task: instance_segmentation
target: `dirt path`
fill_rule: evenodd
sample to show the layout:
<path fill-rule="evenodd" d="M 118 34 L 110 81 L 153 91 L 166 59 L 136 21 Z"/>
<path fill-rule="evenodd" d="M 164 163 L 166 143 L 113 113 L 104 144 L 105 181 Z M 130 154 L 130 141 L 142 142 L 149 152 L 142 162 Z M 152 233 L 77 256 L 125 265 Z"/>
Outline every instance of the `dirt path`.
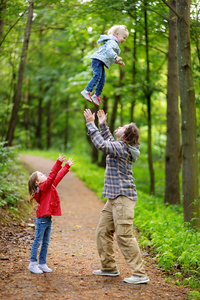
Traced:
<path fill-rule="evenodd" d="M 86 300 L 92 299 L 97 300 L 133 299 L 138 300 L 146 299 L 150 300 L 167 299 L 171 300 L 176 299 L 188 299 L 188 289 L 165 282 L 164 273 L 158 269 L 156 264 L 151 256 L 144 252 L 143 255 L 145 265 L 150 281 L 148 284 L 134 285 L 127 284 L 123 282 L 123 278 L 131 275 L 129 270 L 117 246 L 116 246 L 116 259 L 121 275 L 115 278 L 96 276 L 92 275 L 92 270 L 100 268 L 99 258 L 97 253 L 95 241 L 95 231 L 103 204 L 95 195 L 92 191 L 85 187 L 83 183 L 70 171 L 57 187 L 61 201 L 62 217 L 53 217 L 53 225 L 51 239 L 47 259 L 48 266 L 53 269 L 53 273 L 44 273 L 40 275 L 33 274 L 27 269 L 32 241 L 34 237 L 34 229 L 29 227 L 27 224 L 35 221 L 35 215 L 33 212 L 33 219 L 27 221 L 26 227 L 14 226 L 4 228 L 0 227 L 0 299 L 24 300 L 29 299 L 43 299 L 47 300 L 52 299 Z M 30 156 L 22 156 L 21 159 L 35 170 L 39 170 L 47 174 L 53 165 L 53 161 L 47 159 Z"/>

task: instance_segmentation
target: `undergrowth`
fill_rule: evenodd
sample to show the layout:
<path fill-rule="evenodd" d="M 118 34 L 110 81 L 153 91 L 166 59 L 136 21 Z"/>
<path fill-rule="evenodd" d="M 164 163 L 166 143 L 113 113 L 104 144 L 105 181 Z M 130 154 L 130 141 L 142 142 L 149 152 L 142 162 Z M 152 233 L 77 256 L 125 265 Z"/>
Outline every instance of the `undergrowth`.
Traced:
<path fill-rule="evenodd" d="M 134 224 L 140 229 L 140 244 L 142 247 L 152 249 L 158 262 L 158 265 L 168 272 L 172 272 L 177 278 L 176 283 L 179 284 L 189 285 L 193 288 L 199 288 L 200 266 L 200 253 L 199 249 L 200 239 L 200 233 L 192 228 L 191 228 L 190 224 L 184 224 L 182 209 L 180 206 L 166 206 L 162 201 L 162 200 L 145 194 L 139 191 L 138 193 L 139 197 L 135 212 Z"/>
<path fill-rule="evenodd" d="M 0 143 L 0 211 L 1 221 L 5 216 L 4 212 L 5 210 L 16 219 L 17 219 L 20 212 L 21 214 L 20 207 L 25 207 L 27 203 L 26 199 L 27 191 L 27 181 L 26 174 L 17 156 L 17 149 L 14 147 L 5 147 L 4 143 Z"/>

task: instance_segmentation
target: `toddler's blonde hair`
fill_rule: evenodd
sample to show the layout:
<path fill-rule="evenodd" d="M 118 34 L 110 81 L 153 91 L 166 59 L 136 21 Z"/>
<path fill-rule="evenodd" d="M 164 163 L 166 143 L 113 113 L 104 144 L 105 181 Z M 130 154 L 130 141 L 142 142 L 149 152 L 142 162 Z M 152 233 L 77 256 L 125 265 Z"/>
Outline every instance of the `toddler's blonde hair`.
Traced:
<path fill-rule="evenodd" d="M 120 30 L 124 30 L 124 32 L 127 38 L 129 34 L 129 33 L 126 26 L 124 25 L 115 25 L 111 27 L 108 31 L 108 35 L 114 35 Z"/>

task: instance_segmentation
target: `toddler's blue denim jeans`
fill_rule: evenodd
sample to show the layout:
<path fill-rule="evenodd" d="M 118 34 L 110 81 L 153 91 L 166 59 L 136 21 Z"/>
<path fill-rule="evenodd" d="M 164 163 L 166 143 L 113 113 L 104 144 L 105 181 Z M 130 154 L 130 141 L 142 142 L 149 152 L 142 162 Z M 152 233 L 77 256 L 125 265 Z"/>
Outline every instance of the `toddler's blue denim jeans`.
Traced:
<path fill-rule="evenodd" d="M 101 61 L 97 59 L 92 59 L 92 60 L 93 78 L 91 79 L 86 88 L 87 91 L 92 92 L 92 91 L 95 85 L 96 86 L 95 93 L 97 96 L 101 95 L 102 91 L 106 81 L 105 69 L 104 68 L 105 64 Z"/>
<path fill-rule="evenodd" d="M 51 230 L 52 222 L 51 216 L 49 217 L 44 217 L 46 216 L 42 217 L 36 218 L 36 226 L 35 237 L 31 250 L 31 256 L 30 261 L 33 262 L 37 261 L 37 252 L 40 245 L 42 241 L 42 243 L 39 256 L 39 264 L 46 264 L 46 259 L 48 246 L 50 241 Z"/>

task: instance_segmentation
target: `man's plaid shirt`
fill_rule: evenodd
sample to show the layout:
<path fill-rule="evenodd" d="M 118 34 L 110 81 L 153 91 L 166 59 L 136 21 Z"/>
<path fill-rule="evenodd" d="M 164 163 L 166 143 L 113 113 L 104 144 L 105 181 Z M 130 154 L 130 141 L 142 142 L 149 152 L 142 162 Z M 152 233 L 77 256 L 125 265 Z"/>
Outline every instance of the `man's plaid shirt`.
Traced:
<path fill-rule="evenodd" d="M 132 162 L 137 160 L 140 153 L 137 146 L 134 147 L 126 145 L 123 141 L 115 141 L 111 133 L 107 124 L 100 125 L 101 133 L 93 122 L 89 122 L 91 123 L 87 123 L 88 135 L 91 137 L 92 141 L 96 148 L 107 154 L 106 161 L 106 167 L 104 184 L 102 196 L 110 199 L 114 199 L 120 195 L 125 196 L 132 200 L 137 200 L 137 194 L 132 171 Z M 132 150 L 134 153 L 133 158 L 131 154 Z"/>

